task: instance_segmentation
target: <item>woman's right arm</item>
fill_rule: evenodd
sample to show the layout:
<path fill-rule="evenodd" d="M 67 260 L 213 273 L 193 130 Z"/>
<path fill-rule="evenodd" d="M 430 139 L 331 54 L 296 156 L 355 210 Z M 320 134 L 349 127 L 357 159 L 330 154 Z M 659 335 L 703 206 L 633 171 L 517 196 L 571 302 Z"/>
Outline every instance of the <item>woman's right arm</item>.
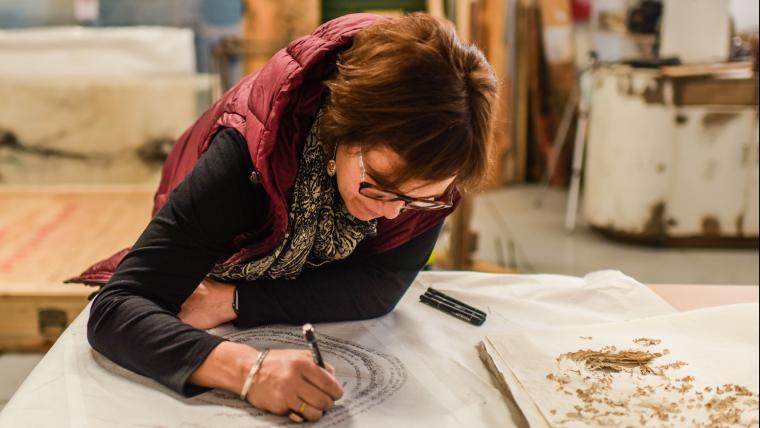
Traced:
<path fill-rule="evenodd" d="M 212 350 L 224 340 L 181 322 L 177 317 L 181 305 L 198 285 L 222 254 L 229 252 L 232 237 L 262 221 L 266 200 L 263 190 L 249 182 L 247 177 L 252 167 L 246 148 L 239 145 L 236 131 L 229 129 L 217 133 L 213 142 L 183 181 L 171 194 L 165 205 L 157 212 L 112 277 L 93 302 L 88 323 L 88 338 L 92 347 L 123 367 L 154 379 L 175 391 L 188 395 L 202 391 L 187 383 L 188 378 Z"/>
<path fill-rule="evenodd" d="M 154 217 L 92 304 L 88 326 L 88 340 L 93 348 L 121 366 L 154 379 L 173 390 L 188 396 L 204 391 L 198 386 L 223 388 L 238 393 L 249 368 L 259 352 L 248 346 L 231 343 L 182 322 L 177 316 L 182 304 L 191 294 L 221 256 L 234 250 L 231 246 L 232 238 L 242 232 L 250 230 L 265 222 L 267 197 L 259 185 L 252 184 L 248 179 L 252 166 L 245 141 L 235 130 L 227 129 L 216 134 L 213 142 L 181 184 L 172 192 L 167 202 Z M 269 354 L 260 374 L 304 369 L 299 361 L 292 365 L 288 359 L 277 357 L 281 353 L 309 356 L 300 351 L 280 351 Z M 332 376 L 317 371 L 316 378 L 335 394 Z M 271 411 L 282 403 L 259 402 L 256 406 Z M 272 377 L 280 381 L 288 381 L 289 373 Z M 264 376 L 257 375 L 254 391 Z M 288 384 L 275 387 L 289 389 Z"/>

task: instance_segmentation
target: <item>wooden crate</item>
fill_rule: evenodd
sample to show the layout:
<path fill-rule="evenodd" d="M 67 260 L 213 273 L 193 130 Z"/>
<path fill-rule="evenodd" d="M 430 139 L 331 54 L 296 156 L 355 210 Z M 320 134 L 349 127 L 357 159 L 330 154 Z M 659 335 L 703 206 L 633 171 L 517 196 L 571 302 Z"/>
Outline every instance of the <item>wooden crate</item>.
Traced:
<path fill-rule="evenodd" d="M 83 287 L 67 287 L 61 284 L 41 283 L 10 283 L 2 282 L 0 286 L 0 351 L 22 351 L 45 352 L 87 304 L 87 295 L 92 291 Z"/>
<path fill-rule="evenodd" d="M 132 245 L 149 221 L 152 202 L 153 187 L 78 187 L 0 187 L 0 351 L 17 350 L 43 350 L 50 346 L 64 329 L 88 303 L 87 297 L 95 289 L 80 285 L 63 284 L 62 280 L 76 275 L 93 263 L 100 260 L 125 247 Z"/>

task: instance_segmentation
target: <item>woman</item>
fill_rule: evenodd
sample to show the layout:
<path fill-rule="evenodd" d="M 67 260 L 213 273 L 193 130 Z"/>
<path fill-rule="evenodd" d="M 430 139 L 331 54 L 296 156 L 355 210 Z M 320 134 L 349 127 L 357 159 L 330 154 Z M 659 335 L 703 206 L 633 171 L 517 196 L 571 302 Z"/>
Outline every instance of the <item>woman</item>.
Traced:
<path fill-rule="evenodd" d="M 483 176 L 487 161 L 487 141 L 497 85 L 492 70 L 478 49 L 460 43 L 450 27 L 422 13 L 394 19 L 358 13 L 330 21 L 276 54 L 260 72 L 245 78 L 219 100 L 179 139 L 165 163 L 155 200 L 154 217 L 134 246 L 96 265 L 73 281 L 106 284 L 92 303 L 87 336 L 93 348 L 124 367 L 150 377 L 187 396 L 213 387 L 232 391 L 259 408 L 281 415 L 295 410 L 309 420 L 316 420 L 343 394 L 330 365 L 324 370 L 313 363 L 307 350 L 259 350 L 209 334 L 202 330 L 227 322 L 247 327 L 265 324 L 342 321 L 375 318 L 392 310 L 427 260 L 444 219 L 459 201 L 457 186 L 475 186 Z"/>

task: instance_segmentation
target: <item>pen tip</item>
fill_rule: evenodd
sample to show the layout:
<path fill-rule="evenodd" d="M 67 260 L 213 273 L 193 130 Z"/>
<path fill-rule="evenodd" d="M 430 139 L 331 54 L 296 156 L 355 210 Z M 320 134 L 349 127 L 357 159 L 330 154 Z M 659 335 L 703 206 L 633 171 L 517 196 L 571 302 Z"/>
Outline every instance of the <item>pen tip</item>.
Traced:
<path fill-rule="evenodd" d="M 312 325 L 308 323 L 303 326 L 303 334 L 308 343 L 312 343 L 316 341 L 316 337 L 315 332 Z"/>

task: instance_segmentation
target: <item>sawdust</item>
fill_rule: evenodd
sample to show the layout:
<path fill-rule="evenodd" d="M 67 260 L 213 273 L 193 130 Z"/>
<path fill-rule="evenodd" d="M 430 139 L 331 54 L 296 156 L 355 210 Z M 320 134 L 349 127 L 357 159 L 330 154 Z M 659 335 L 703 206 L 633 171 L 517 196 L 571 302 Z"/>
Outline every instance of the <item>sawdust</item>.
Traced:
<path fill-rule="evenodd" d="M 578 402 L 560 416 L 558 409 L 550 410 L 552 424 L 560 426 L 582 424 L 590 426 L 624 426 L 624 420 L 637 419 L 639 426 L 688 426 L 700 428 L 713 428 L 731 426 L 758 427 L 757 413 L 760 408 L 760 397 L 745 386 L 729 384 L 696 388 L 697 378 L 688 374 L 674 374 L 689 364 L 679 360 L 656 365 L 657 360 L 670 353 L 667 349 L 660 351 L 637 349 L 619 350 L 612 345 L 597 350 L 587 349 L 564 353 L 556 358 L 558 367 L 556 372 L 547 374 L 546 379 L 558 384 L 557 391 L 573 397 Z M 661 344 L 659 339 L 639 338 L 632 341 L 642 347 L 652 347 Z"/>
<path fill-rule="evenodd" d="M 615 372 L 620 372 L 627 368 L 639 367 L 642 374 L 652 374 L 656 373 L 654 369 L 648 365 L 654 359 L 662 356 L 662 353 L 651 353 L 647 351 L 626 350 L 618 351 L 614 346 L 602 348 L 600 351 L 584 350 L 562 354 L 559 358 L 566 358 L 585 363 L 586 367 L 592 370 L 607 370 Z"/>
<path fill-rule="evenodd" d="M 633 340 L 634 343 L 645 346 L 655 346 L 660 344 L 661 340 L 657 339 L 645 338 L 638 338 Z"/>
<path fill-rule="evenodd" d="M 682 361 L 677 361 L 658 366 L 656 366 L 657 369 L 662 370 L 679 369 L 686 365 L 687 365 L 687 363 Z"/>

